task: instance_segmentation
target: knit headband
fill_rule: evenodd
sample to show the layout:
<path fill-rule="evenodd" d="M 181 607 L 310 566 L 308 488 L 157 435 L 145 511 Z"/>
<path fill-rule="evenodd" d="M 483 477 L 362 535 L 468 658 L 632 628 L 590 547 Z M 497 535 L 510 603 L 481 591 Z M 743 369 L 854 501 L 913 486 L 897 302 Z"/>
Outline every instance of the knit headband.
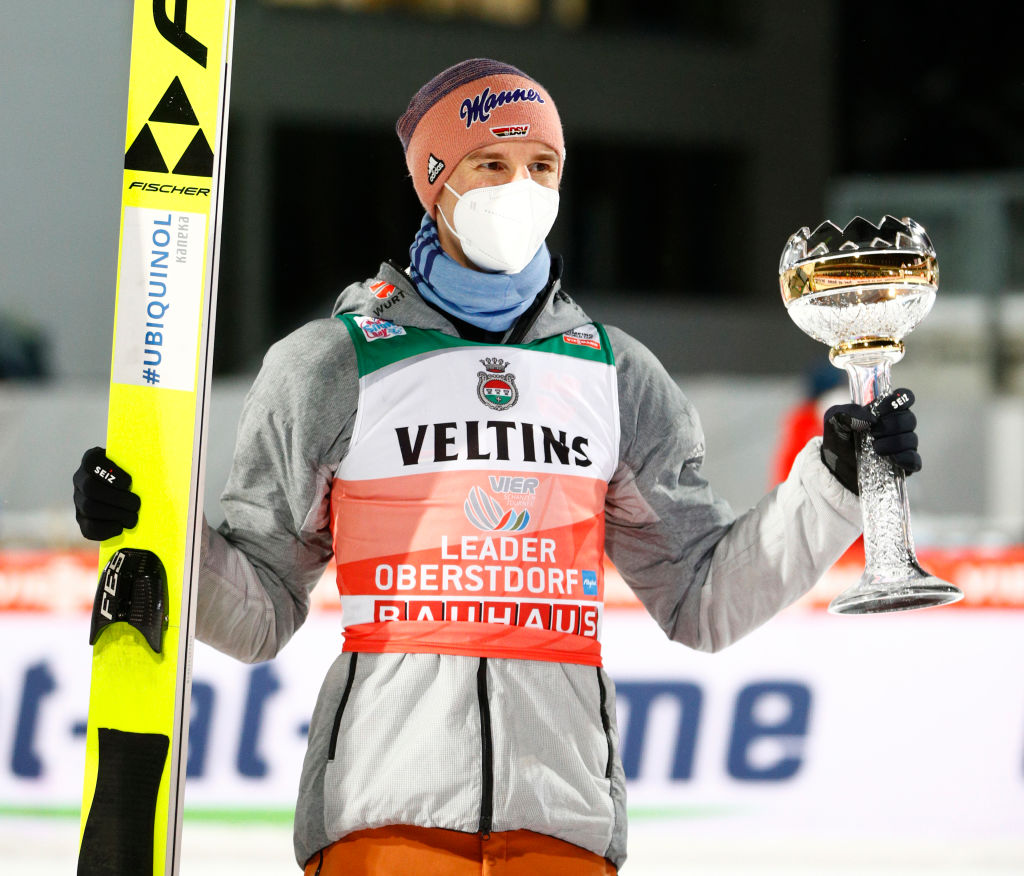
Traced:
<path fill-rule="evenodd" d="M 539 141 L 559 154 L 559 179 L 564 159 L 564 143 L 560 120 L 553 101 L 545 89 L 521 70 L 508 64 L 488 59 L 470 59 L 447 69 L 426 83 L 414 96 L 396 126 L 417 195 L 429 215 L 433 217 L 435 203 L 447 179 L 465 155 L 485 146 L 514 139 Z"/>

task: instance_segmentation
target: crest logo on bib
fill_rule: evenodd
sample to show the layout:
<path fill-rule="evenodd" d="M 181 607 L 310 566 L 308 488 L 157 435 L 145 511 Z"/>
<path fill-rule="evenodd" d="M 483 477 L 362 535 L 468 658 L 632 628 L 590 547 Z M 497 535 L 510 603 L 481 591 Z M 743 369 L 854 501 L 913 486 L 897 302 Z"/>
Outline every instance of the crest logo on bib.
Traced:
<path fill-rule="evenodd" d="M 500 411 L 506 410 L 514 406 L 518 402 L 519 392 L 515 382 L 515 375 L 505 371 L 510 363 L 501 359 L 485 358 L 480 360 L 486 369 L 477 373 L 478 378 L 477 395 L 480 401 L 489 408 Z"/>

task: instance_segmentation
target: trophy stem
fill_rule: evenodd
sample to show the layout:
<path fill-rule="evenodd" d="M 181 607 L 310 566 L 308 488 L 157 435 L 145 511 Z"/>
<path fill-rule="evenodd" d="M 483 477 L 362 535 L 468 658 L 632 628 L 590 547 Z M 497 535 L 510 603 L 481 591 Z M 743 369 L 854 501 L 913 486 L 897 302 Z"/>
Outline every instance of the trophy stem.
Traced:
<path fill-rule="evenodd" d="M 829 611 L 838 614 L 865 614 L 924 608 L 958 601 L 964 595 L 958 588 L 929 574 L 920 567 L 916 557 L 910 525 L 909 507 L 904 472 L 891 462 L 875 452 L 872 438 L 864 432 L 858 435 L 858 483 L 864 527 L 865 569 L 858 584 L 836 597 L 829 606 Z M 831 357 L 833 364 L 847 371 L 854 403 L 868 405 L 891 391 L 891 365 L 902 358 L 903 350 L 900 344 L 847 351 L 834 351 Z"/>

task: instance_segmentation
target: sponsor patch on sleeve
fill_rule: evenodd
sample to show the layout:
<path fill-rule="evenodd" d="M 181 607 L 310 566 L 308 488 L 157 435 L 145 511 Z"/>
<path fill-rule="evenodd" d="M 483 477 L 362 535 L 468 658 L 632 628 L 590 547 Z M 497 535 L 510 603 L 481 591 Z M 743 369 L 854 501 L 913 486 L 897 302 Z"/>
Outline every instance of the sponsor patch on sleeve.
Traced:
<path fill-rule="evenodd" d="M 388 321 L 371 317 L 357 317 L 356 321 L 368 341 L 373 341 L 398 336 L 405 335 L 406 333 L 404 328 Z"/>
<path fill-rule="evenodd" d="M 392 284 L 380 279 L 370 285 L 370 290 L 374 292 L 376 298 L 381 299 L 387 299 L 396 292 L 396 287 Z"/>
<path fill-rule="evenodd" d="M 589 347 L 597 350 L 601 350 L 601 342 L 600 335 L 596 327 L 592 324 L 587 324 L 565 333 L 562 337 L 565 342 L 576 345 Z"/>

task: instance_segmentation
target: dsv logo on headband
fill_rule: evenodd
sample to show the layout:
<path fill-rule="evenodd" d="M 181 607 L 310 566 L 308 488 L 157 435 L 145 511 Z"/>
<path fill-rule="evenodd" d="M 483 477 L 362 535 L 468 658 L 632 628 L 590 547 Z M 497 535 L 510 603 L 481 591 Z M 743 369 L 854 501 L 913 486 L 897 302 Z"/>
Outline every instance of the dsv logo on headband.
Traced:
<path fill-rule="evenodd" d="M 489 120 L 491 112 L 496 108 L 512 103 L 523 102 L 531 102 L 546 103 L 536 90 L 519 88 L 511 90 L 505 90 L 492 94 L 489 87 L 471 99 L 467 98 L 462 102 L 459 113 L 460 119 L 465 119 L 467 129 L 477 122 L 485 122 Z"/>

